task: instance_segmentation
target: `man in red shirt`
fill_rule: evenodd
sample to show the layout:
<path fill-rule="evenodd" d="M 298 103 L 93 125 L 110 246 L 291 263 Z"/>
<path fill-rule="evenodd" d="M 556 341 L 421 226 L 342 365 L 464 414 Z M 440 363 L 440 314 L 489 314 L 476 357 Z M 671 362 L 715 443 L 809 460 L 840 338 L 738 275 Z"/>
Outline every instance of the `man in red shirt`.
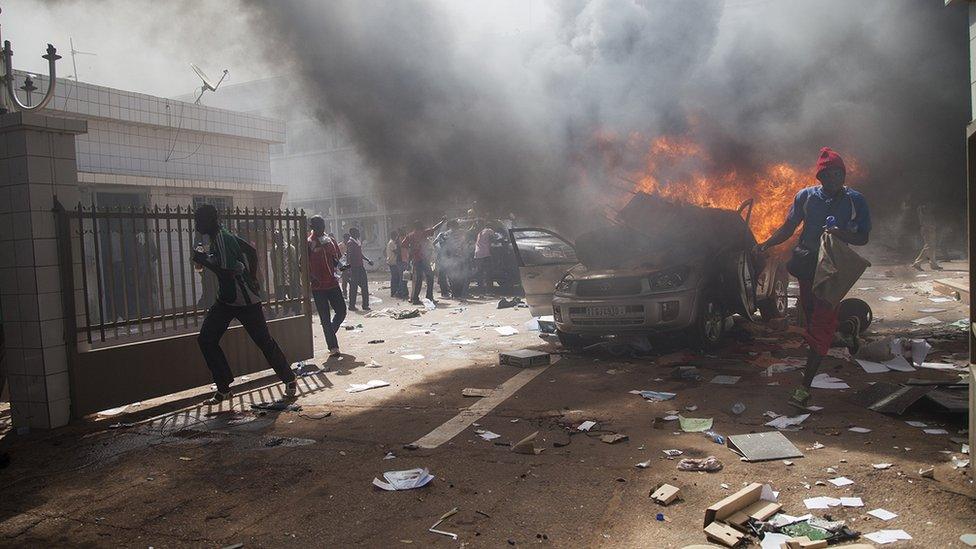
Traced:
<path fill-rule="evenodd" d="M 423 223 L 418 220 L 414 222 L 413 231 L 405 236 L 401 244 L 409 253 L 410 263 L 412 270 L 413 289 L 410 302 L 415 305 L 420 305 L 419 296 L 422 284 L 426 280 L 427 287 L 426 292 L 427 299 L 433 302 L 433 274 L 427 252 L 429 245 L 429 237 L 433 235 L 447 219 L 443 218 L 436 225 L 429 229 L 425 229 Z"/>
<path fill-rule="evenodd" d="M 341 255 L 338 244 L 325 233 L 325 220 L 317 215 L 311 218 L 309 224 L 312 231 L 307 240 L 310 282 L 313 301 L 317 310 L 330 352 L 330 356 L 340 355 L 337 337 L 337 331 L 346 315 L 346 307 L 336 272 L 337 265 Z M 334 317 L 331 313 L 330 306 L 334 311 Z"/>

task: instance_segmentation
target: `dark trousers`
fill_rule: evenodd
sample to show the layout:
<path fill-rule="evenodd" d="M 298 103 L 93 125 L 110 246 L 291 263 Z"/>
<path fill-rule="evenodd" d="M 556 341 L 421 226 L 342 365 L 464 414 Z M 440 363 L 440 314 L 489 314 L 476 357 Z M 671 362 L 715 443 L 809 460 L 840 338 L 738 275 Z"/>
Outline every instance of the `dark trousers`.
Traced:
<path fill-rule="evenodd" d="M 411 301 L 419 301 L 419 297 L 422 284 L 426 281 L 426 298 L 433 301 L 433 290 L 434 276 L 428 261 L 425 259 L 418 261 L 411 261 L 412 265 L 413 291 L 411 297 Z"/>
<path fill-rule="evenodd" d="M 295 376 L 278 344 L 269 332 L 261 304 L 242 306 L 231 306 L 217 301 L 209 310 L 198 335 L 198 343 L 219 392 L 227 393 L 234 378 L 225 355 L 220 347 L 219 342 L 232 320 L 237 319 L 242 325 L 254 343 L 260 348 L 269 364 L 282 382 L 286 383 L 295 380 Z"/>
<path fill-rule="evenodd" d="M 393 265 L 389 265 L 390 275 L 390 293 L 391 297 L 397 297 L 399 293 L 402 283 L 402 271 L 398 263 Z"/>
<path fill-rule="evenodd" d="M 369 302 L 368 278 L 365 266 L 356 266 L 349 269 L 350 274 L 349 305 L 350 308 L 355 308 L 357 297 L 357 291 L 361 289 L 362 295 L 362 309 L 370 309 Z"/>
<path fill-rule="evenodd" d="M 479 289 L 491 288 L 490 275 L 490 265 L 491 257 L 486 257 L 484 258 L 477 258 L 473 261 L 475 262 L 476 276 Z"/>
<path fill-rule="evenodd" d="M 338 349 L 337 332 L 346 315 L 346 306 L 340 288 L 336 287 L 325 290 L 312 290 L 312 297 L 317 310 L 326 340 L 330 351 Z M 330 309 L 334 310 L 335 314 L 332 317 Z"/>
<path fill-rule="evenodd" d="M 450 285 L 448 277 L 448 270 L 443 264 L 437 264 L 437 282 L 441 296 L 445 297 L 450 294 Z"/>

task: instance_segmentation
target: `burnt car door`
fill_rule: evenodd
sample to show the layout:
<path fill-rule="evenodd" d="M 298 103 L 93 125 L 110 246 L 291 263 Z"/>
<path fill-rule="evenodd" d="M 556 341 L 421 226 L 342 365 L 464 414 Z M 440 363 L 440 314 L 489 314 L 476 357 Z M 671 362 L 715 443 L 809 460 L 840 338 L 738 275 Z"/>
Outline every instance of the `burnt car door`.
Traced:
<path fill-rule="evenodd" d="M 735 284 L 733 306 L 736 312 L 751 320 L 755 320 L 755 313 L 757 306 L 757 274 L 762 267 L 754 252 L 755 240 L 749 227 L 753 206 L 753 199 L 748 199 L 741 204 L 737 211 L 749 231 L 749 238 L 744 249 L 737 250 L 731 255 L 733 274 L 733 280 Z"/>
<path fill-rule="evenodd" d="M 568 240 L 550 230 L 538 228 L 511 228 L 508 232 L 518 266 L 522 285 L 530 313 L 535 317 L 552 314 L 552 299 L 555 286 L 565 275 L 570 268 L 578 263 L 575 248 Z"/>

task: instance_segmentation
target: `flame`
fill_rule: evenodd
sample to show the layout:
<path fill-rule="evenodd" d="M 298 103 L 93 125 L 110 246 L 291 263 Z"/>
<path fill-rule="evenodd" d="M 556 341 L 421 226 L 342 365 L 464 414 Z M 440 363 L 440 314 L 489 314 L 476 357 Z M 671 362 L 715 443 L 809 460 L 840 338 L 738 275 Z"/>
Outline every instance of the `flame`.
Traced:
<path fill-rule="evenodd" d="M 623 154 L 613 146 L 615 139 L 611 134 L 600 133 L 593 136 L 609 172 L 632 185 L 631 191 L 655 194 L 671 200 L 712 207 L 736 210 L 745 200 L 754 199 L 750 224 L 757 241 L 767 240 L 783 222 L 797 192 L 804 187 L 816 184 L 814 166 L 802 168 L 784 161 L 771 162 L 758 168 L 745 169 L 734 166 L 716 166 L 705 147 L 686 136 L 660 136 L 650 140 L 637 133 L 629 134 L 622 144 L 618 139 L 616 144 L 641 156 L 640 168 L 627 170 L 622 168 Z M 856 160 L 846 157 L 849 179 L 858 172 Z"/>

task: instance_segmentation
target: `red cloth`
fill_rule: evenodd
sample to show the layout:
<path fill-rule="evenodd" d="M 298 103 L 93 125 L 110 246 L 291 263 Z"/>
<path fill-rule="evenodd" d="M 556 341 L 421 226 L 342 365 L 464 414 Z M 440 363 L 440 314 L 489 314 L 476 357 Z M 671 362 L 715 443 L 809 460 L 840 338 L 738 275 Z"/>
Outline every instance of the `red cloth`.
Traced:
<path fill-rule="evenodd" d="M 328 290 L 339 286 L 336 274 L 336 267 L 340 255 L 337 243 L 327 235 L 317 239 L 312 232 L 307 239 L 309 262 L 310 285 L 312 290 Z"/>
<path fill-rule="evenodd" d="M 846 167 L 840 155 L 828 147 L 823 147 L 820 152 L 816 167 L 816 172 L 818 176 L 823 170 L 834 167 L 840 167 L 846 174 Z"/>
<path fill-rule="evenodd" d="M 428 244 L 427 240 L 435 231 L 422 229 L 420 230 L 415 230 L 407 235 L 401 242 L 402 246 L 409 250 L 409 257 L 412 262 L 421 262 L 426 260 L 426 248 Z"/>
<path fill-rule="evenodd" d="M 799 280 L 800 292 L 800 306 L 804 314 L 806 329 L 804 336 L 807 343 L 814 352 L 821 356 L 825 356 L 831 347 L 838 324 L 838 312 L 830 303 L 817 297 L 814 293 L 812 280 Z"/>

